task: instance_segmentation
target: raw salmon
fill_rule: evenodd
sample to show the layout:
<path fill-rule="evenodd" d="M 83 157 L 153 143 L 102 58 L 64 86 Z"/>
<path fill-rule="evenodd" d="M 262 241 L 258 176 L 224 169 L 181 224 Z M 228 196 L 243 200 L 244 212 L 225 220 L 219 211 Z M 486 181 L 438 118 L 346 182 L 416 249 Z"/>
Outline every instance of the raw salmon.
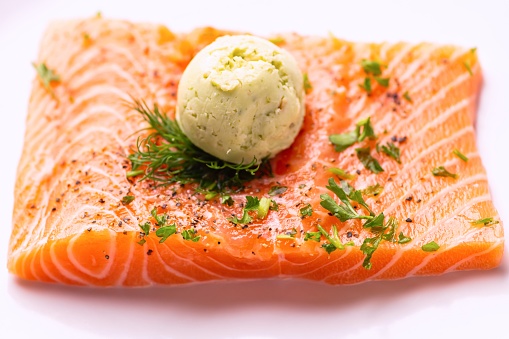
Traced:
<path fill-rule="evenodd" d="M 291 148 L 271 159 L 274 174 L 251 181 L 244 191 L 232 195 L 234 206 L 223 205 L 218 198 L 207 201 L 192 184 L 158 187 L 148 180 L 125 178 L 131 165 L 127 158 L 135 146 L 139 131 L 148 125 L 128 103 L 140 99 L 173 117 L 179 77 L 196 52 L 225 32 L 211 28 L 198 29 L 188 34 L 177 34 L 162 26 L 98 18 L 52 23 L 43 38 L 36 64 L 44 64 L 60 78 L 46 86 L 36 77 L 29 105 L 24 146 L 17 174 L 12 234 L 9 247 L 8 270 L 23 279 L 78 285 L 109 286 L 139 286 L 186 283 L 228 279 L 277 278 L 297 278 L 340 284 L 438 274 L 459 270 L 490 269 L 500 264 L 504 245 L 502 223 L 491 199 L 486 175 L 475 142 L 474 119 L 482 75 L 475 49 L 421 43 L 353 43 L 333 37 L 307 37 L 289 33 L 271 38 L 294 55 L 308 79 L 304 127 Z M 372 210 L 398 221 L 397 233 L 412 240 L 405 242 L 382 241 L 372 256 L 370 270 L 363 266 L 366 255 L 361 249 L 363 242 L 374 235 L 360 220 L 340 221 L 320 205 L 320 194 L 327 194 L 339 201 L 326 187 L 330 178 L 340 181 L 330 168 L 338 168 L 352 175 L 347 183 L 360 190 L 377 184 L 384 189 L 379 194 L 363 195 Z M 241 215 L 245 196 L 266 197 L 273 186 L 286 187 L 272 198 L 280 208 L 246 225 L 234 225 L 228 218 Z M 337 153 L 328 136 L 353 131 L 357 122 L 369 117 L 378 139 L 366 140 Z M 316 232 L 319 225 L 332 236 L 335 227 L 345 248 L 328 252 L 321 241 L 305 240 L 307 233 Z M 175 223 L 178 231 L 161 243 L 153 231 L 157 228 L 151 210 Z M 371 154 L 384 170 L 376 174 L 362 165 L 354 149 L 371 146 Z M 377 60 L 383 67 L 379 80 L 365 72 L 362 60 Z M 375 143 L 399 147 L 400 162 L 374 149 Z M 432 175 L 432 170 L 442 166 L 457 178 Z M 197 241 L 186 240 L 180 233 L 185 229 L 196 230 Z M 153 232 L 143 237 L 139 225 L 148 222 Z M 121 203 L 126 194 L 135 197 L 129 204 Z M 369 77 L 373 81 L 368 92 L 364 80 Z M 312 214 L 302 215 L 303 207 L 311 208 Z M 458 149 L 468 162 L 453 154 Z"/>

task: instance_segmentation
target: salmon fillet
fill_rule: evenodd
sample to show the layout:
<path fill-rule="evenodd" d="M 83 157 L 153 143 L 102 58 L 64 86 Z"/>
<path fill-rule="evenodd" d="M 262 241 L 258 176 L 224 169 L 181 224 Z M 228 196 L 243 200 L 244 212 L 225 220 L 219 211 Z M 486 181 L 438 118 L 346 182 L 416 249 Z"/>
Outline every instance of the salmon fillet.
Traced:
<path fill-rule="evenodd" d="M 291 53 L 309 79 L 304 127 L 291 147 L 271 159 L 273 175 L 252 180 L 243 191 L 232 195 L 234 206 L 223 205 L 218 198 L 207 201 L 192 184 L 157 187 L 152 181 L 126 178 L 131 165 L 127 158 L 135 147 L 139 131 L 148 125 L 126 102 L 142 100 L 174 117 L 178 80 L 189 61 L 201 48 L 227 32 L 205 27 L 186 34 L 176 34 L 163 26 L 93 18 L 52 23 L 43 37 L 37 63 L 44 63 L 61 78 L 48 89 L 37 77 L 33 82 L 23 151 L 18 168 L 8 262 L 8 271 L 25 279 L 76 285 L 111 286 L 145 286 L 157 284 L 175 284 L 231 279 L 274 278 L 301 278 L 333 284 L 352 284 L 366 281 L 440 274 L 457 270 L 490 269 L 499 265 L 504 250 L 503 227 L 489 193 L 487 178 L 475 143 L 474 119 L 482 76 L 475 50 L 424 43 L 354 43 L 331 37 L 307 37 L 294 34 L 278 35 L 274 41 Z M 382 241 L 372 257 L 370 270 L 362 266 L 366 255 L 360 249 L 365 239 L 374 236 L 359 220 L 340 221 L 320 205 L 320 194 L 327 194 L 328 179 L 337 178 L 328 170 L 334 166 L 355 175 L 348 183 L 358 189 L 378 184 L 384 188 L 380 195 L 365 196 L 366 202 L 375 213 L 383 212 L 399 221 L 397 232 L 412 239 L 406 243 Z M 328 136 L 353 130 L 357 122 L 369 116 L 380 144 L 394 142 L 401 150 L 401 163 L 373 151 L 384 171 L 376 174 L 365 168 L 356 156 L 355 145 L 337 153 Z M 288 189 L 272 197 L 280 208 L 245 226 L 232 224 L 227 218 L 241 215 L 246 195 L 267 197 L 270 188 L 277 185 Z M 138 225 L 149 222 L 154 230 L 153 208 L 176 224 L 178 232 L 162 242 L 153 232 L 144 237 Z M 360 86 L 366 77 L 361 60 L 379 60 L 384 66 L 383 75 L 391 78 L 387 88 L 374 82 L 370 95 Z M 329 233 L 337 226 L 339 240 L 352 245 L 329 253 L 322 247 L 324 241 L 305 241 L 305 233 L 317 231 L 318 224 Z M 434 176 L 431 171 L 442 165 L 458 178 Z M 179 232 L 195 228 L 199 241 L 185 240 Z M 314 213 L 304 217 L 299 210 L 309 204 Z M 435 241 L 439 250 L 425 251 L 422 246 Z M 469 158 L 467 163 L 451 152 L 456 149 Z M 484 218 L 500 221 L 477 224 L 471 222 Z M 128 194 L 136 199 L 123 205 L 122 198 Z"/>

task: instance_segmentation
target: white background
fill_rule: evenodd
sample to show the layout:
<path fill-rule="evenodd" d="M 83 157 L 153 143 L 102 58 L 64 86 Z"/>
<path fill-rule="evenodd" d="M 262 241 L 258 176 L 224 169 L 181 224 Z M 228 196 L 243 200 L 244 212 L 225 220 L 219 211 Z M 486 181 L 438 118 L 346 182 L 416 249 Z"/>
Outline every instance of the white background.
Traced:
<path fill-rule="evenodd" d="M 16 166 L 21 152 L 27 103 L 34 71 L 29 63 L 35 59 L 43 31 L 50 20 L 92 16 L 100 10 L 104 17 L 163 23 L 174 31 L 187 31 L 198 26 L 208 25 L 262 34 L 295 31 L 299 33 L 325 35 L 329 32 L 349 40 L 374 41 L 428 41 L 477 47 L 485 77 L 477 124 L 479 148 L 489 176 L 491 190 L 502 219 L 508 222 L 509 157 L 509 2 L 504 0 L 482 1 L 344 1 L 330 2 L 310 0 L 300 2 L 256 1 L 221 1 L 197 2 L 184 0 L 177 2 L 135 1 L 56 1 L 0 0 L 0 134 L 2 150 L 0 156 L 0 338 L 340 338 L 509 338 L 509 274 L 506 254 L 501 268 L 486 272 L 465 272 L 436 277 L 335 287 L 299 281 L 261 281 L 237 283 L 217 283 L 173 288 L 96 290 L 23 282 L 8 274 L 5 265 L 10 228 Z"/>

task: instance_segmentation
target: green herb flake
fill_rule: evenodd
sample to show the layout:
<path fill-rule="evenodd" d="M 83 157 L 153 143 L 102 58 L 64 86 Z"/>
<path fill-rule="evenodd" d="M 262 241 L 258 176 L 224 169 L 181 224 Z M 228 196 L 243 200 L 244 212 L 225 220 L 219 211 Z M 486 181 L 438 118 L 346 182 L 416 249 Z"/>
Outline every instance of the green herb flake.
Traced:
<path fill-rule="evenodd" d="M 463 62 L 464 67 L 466 68 L 470 75 L 471 76 L 473 76 L 473 73 L 469 62 L 465 61 L 466 62 Z"/>
<path fill-rule="evenodd" d="M 146 243 L 146 239 L 144 238 L 141 239 L 141 240 L 136 243 L 142 246 Z"/>
<path fill-rule="evenodd" d="M 459 177 L 458 176 L 457 174 L 454 174 L 446 170 L 443 166 L 438 166 L 440 167 L 437 167 L 432 170 L 432 174 L 435 176 L 446 177 L 450 177 L 455 179 Z"/>
<path fill-rule="evenodd" d="M 403 95 L 403 98 L 407 101 L 411 103 L 413 102 L 410 96 L 408 91 L 405 91 Z"/>
<path fill-rule="evenodd" d="M 333 167 L 329 168 L 328 167 L 328 171 L 334 174 L 340 178 L 341 179 L 347 180 L 351 180 L 355 178 L 355 175 L 349 173 L 339 168 Z"/>
<path fill-rule="evenodd" d="M 454 155 L 455 155 L 459 158 L 465 162 L 469 162 L 467 161 L 469 160 L 467 156 L 462 153 L 457 149 L 455 149 L 452 151 Z"/>
<path fill-rule="evenodd" d="M 168 217 L 166 214 L 158 215 L 157 212 L 157 208 L 155 208 L 151 210 L 151 214 L 154 219 L 156 220 L 156 224 L 159 226 L 165 226 Z"/>
<path fill-rule="evenodd" d="M 365 59 L 361 61 L 361 65 L 363 69 L 366 74 L 372 74 L 373 76 L 377 76 L 381 75 L 382 71 L 381 70 L 381 65 L 380 63 L 376 61 L 371 61 Z"/>
<path fill-rule="evenodd" d="M 440 247 L 435 241 L 433 241 L 426 244 L 421 247 L 423 251 L 428 252 L 433 252 L 437 251 Z"/>
<path fill-rule="evenodd" d="M 303 76 L 303 86 L 306 93 L 306 94 L 309 93 L 312 89 L 313 88 L 309 80 L 307 73 L 306 72 Z"/>
<path fill-rule="evenodd" d="M 287 231 L 286 233 L 277 235 L 277 237 L 275 238 L 282 240 L 287 239 L 291 239 L 291 240 L 295 239 L 296 233 L 297 235 L 297 231 L 294 227 L 291 231 Z"/>
<path fill-rule="evenodd" d="M 325 231 L 321 225 L 317 226 L 320 232 L 329 242 L 330 243 L 325 243 L 321 246 L 327 251 L 328 255 L 337 249 L 340 250 L 344 250 L 344 246 L 340 240 L 339 238 L 337 229 L 335 225 L 332 226 L 332 236 L 326 231 Z"/>
<path fill-rule="evenodd" d="M 359 87 L 363 89 L 369 94 L 372 92 L 371 79 L 372 78 L 366 77 L 361 85 L 360 83 L 359 86 Z"/>
<path fill-rule="evenodd" d="M 252 219 L 244 208 L 242 217 L 240 219 L 235 216 L 226 219 L 229 221 L 235 224 L 240 225 L 244 225 L 249 223 L 253 220 Z"/>
<path fill-rule="evenodd" d="M 491 217 L 487 217 L 489 218 L 484 218 L 469 222 L 473 225 L 480 226 L 478 225 L 487 226 L 493 225 L 499 223 L 499 221 L 495 220 Z"/>
<path fill-rule="evenodd" d="M 220 198 L 221 205 L 222 204 L 226 204 L 224 205 L 232 206 L 234 203 L 234 201 L 230 195 L 222 195 Z"/>
<path fill-rule="evenodd" d="M 335 147 L 335 151 L 337 152 L 341 152 L 343 151 L 357 142 L 358 138 L 358 133 L 357 131 L 353 131 L 351 132 L 340 134 L 334 134 L 329 136 L 329 140 Z"/>
<path fill-rule="evenodd" d="M 121 203 L 124 205 L 128 205 L 135 200 L 135 197 L 133 196 L 128 195 L 124 196 L 121 200 Z"/>
<path fill-rule="evenodd" d="M 388 156 L 392 158 L 401 165 L 400 154 L 400 149 L 394 143 L 390 142 L 389 141 L 386 145 L 382 145 L 381 144 L 380 149 L 377 144 L 377 151 L 379 151 L 379 149 Z"/>
<path fill-rule="evenodd" d="M 60 76 L 54 73 L 54 71 L 48 68 L 45 63 L 35 64 L 37 63 L 32 63 L 32 64 L 36 71 L 40 80 L 45 88 L 49 91 L 54 95 L 53 91 L 51 87 L 51 83 L 56 82 L 60 82 Z"/>
<path fill-rule="evenodd" d="M 269 196 L 273 196 L 280 195 L 284 193 L 288 190 L 288 187 L 284 186 L 272 186 L 269 190 L 268 192 Z"/>
<path fill-rule="evenodd" d="M 377 137 L 371 124 L 370 117 L 368 117 L 361 120 L 356 124 L 357 128 L 356 130 L 358 137 L 356 141 L 361 142 L 367 138 L 372 139 L 376 139 Z"/>
<path fill-rule="evenodd" d="M 358 158 L 364 166 L 367 169 L 376 174 L 380 173 L 384 171 L 383 169 L 377 160 L 371 156 L 369 148 L 357 148 L 355 150 Z"/>
<path fill-rule="evenodd" d="M 370 238 L 366 238 L 363 242 L 360 248 L 361 252 L 365 255 L 365 257 L 362 264 L 364 268 L 368 270 L 372 268 L 372 266 L 371 259 L 374 253 L 378 248 L 379 245 L 382 240 L 381 236 L 378 236 Z"/>
<path fill-rule="evenodd" d="M 400 244 L 404 244 L 410 242 L 412 239 L 410 237 L 406 236 L 405 237 L 401 231 L 398 237 L 398 243 Z"/>
<path fill-rule="evenodd" d="M 377 196 L 383 192 L 384 187 L 377 183 L 378 184 L 368 186 L 364 189 L 361 190 L 361 193 L 364 195 L 376 197 Z"/>
<path fill-rule="evenodd" d="M 376 82 L 383 87 L 387 88 L 389 85 L 390 78 L 387 78 L 375 77 Z"/>
<path fill-rule="evenodd" d="M 279 206 L 276 201 L 275 201 L 271 199 L 270 204 L 270 205 L 269 209 L 273 211 L 277 211 L 279 210 Z"/>
<path fill-rule="evenodd" d="M 249 211 L 257 210 L 259 206 L 260 202 L 260 200 L 258 197 L 252 196 L 246 196 L 246 203 L 244 209 L 244 210 Z"/>
<path fill-rule="evenodd" d="M 143 230 L 141 231 L 145 234 L 143 235 L 148 235 L 150 231 L 151 225 L 149 222 L 147 222 L 143 224 L 139 224 L 139 227 Z"/>
<path fill-rule="evenodd" d="M 259 219 L 263 219 L 266 218 L 270 208 L 272 199 L 262 197 L 259 202 L 259 204 L 257 210 L 257 216 Z"/>
<path fill-rule="evenodd" d="M 167 240 L 167 238 L 176 233 L 176 226 L 175 224 L 171 224 L 171 225 L 161 227 L 156 230 L 156 236 L 160 237 L 161 238 L 159 242 L 162 243 Z"/>
<path fill-rule="evenodd" d="M 321 232 L 319 231 L 317 232 L 306 232 L 305 234 L 304 241 L 313 241 L 320 242 L 321 236 Z"/>
<path fill-rule="evenodd" d="M 197 231 L 194 229 L 188 229 L 183 231 L 182 230 L 181 236 L 182 234 L 183 239 L 186 240 L 194 242 L 198 242 L 200 238 L 200 234 L 196 236 Z"/>
<path fill-rule="evenodd" d="M 312 206 L 308 203 L 308 204 L 300 209 L 300 214 L 302 218 L 304 218 L 308 216 L 312 216 L 313 212 Z"/>

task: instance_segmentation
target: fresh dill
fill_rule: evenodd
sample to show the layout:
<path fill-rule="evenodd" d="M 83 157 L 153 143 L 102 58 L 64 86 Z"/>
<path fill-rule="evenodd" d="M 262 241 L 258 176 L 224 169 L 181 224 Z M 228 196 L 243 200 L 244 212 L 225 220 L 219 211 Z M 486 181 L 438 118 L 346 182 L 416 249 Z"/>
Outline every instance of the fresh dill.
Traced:
<path fill-rule="evenodd" d="M 138 137 L 136 148 L 127 158 L 131 161 L 132 169 L 125 174 L 129 178 L 141 175 L 141 180 L 151 180 L 163 185 L 175 183 L 185 184 L 194 183 L 198 184 L 198 188 L 204 190 L 208 193 L 217 192 L 224 192 L 229 189 L 241 189 L 246 182 L 265 175 L 272 175 L 269 159 L 263 159 L 259 164 L 255 158 L 249 163 L 236 164 L 224 161 L 209 154 L 194 145 L 182 131 L 176 122 L 160 111 L 156 104 L 151 110 L 146 103 L 135 100 L 132 108 L 140 113 L 149 126 L 150 134 L 144 138 Z M 207 198 L 212 198 L 216 195 L 210 194 Z"/>

